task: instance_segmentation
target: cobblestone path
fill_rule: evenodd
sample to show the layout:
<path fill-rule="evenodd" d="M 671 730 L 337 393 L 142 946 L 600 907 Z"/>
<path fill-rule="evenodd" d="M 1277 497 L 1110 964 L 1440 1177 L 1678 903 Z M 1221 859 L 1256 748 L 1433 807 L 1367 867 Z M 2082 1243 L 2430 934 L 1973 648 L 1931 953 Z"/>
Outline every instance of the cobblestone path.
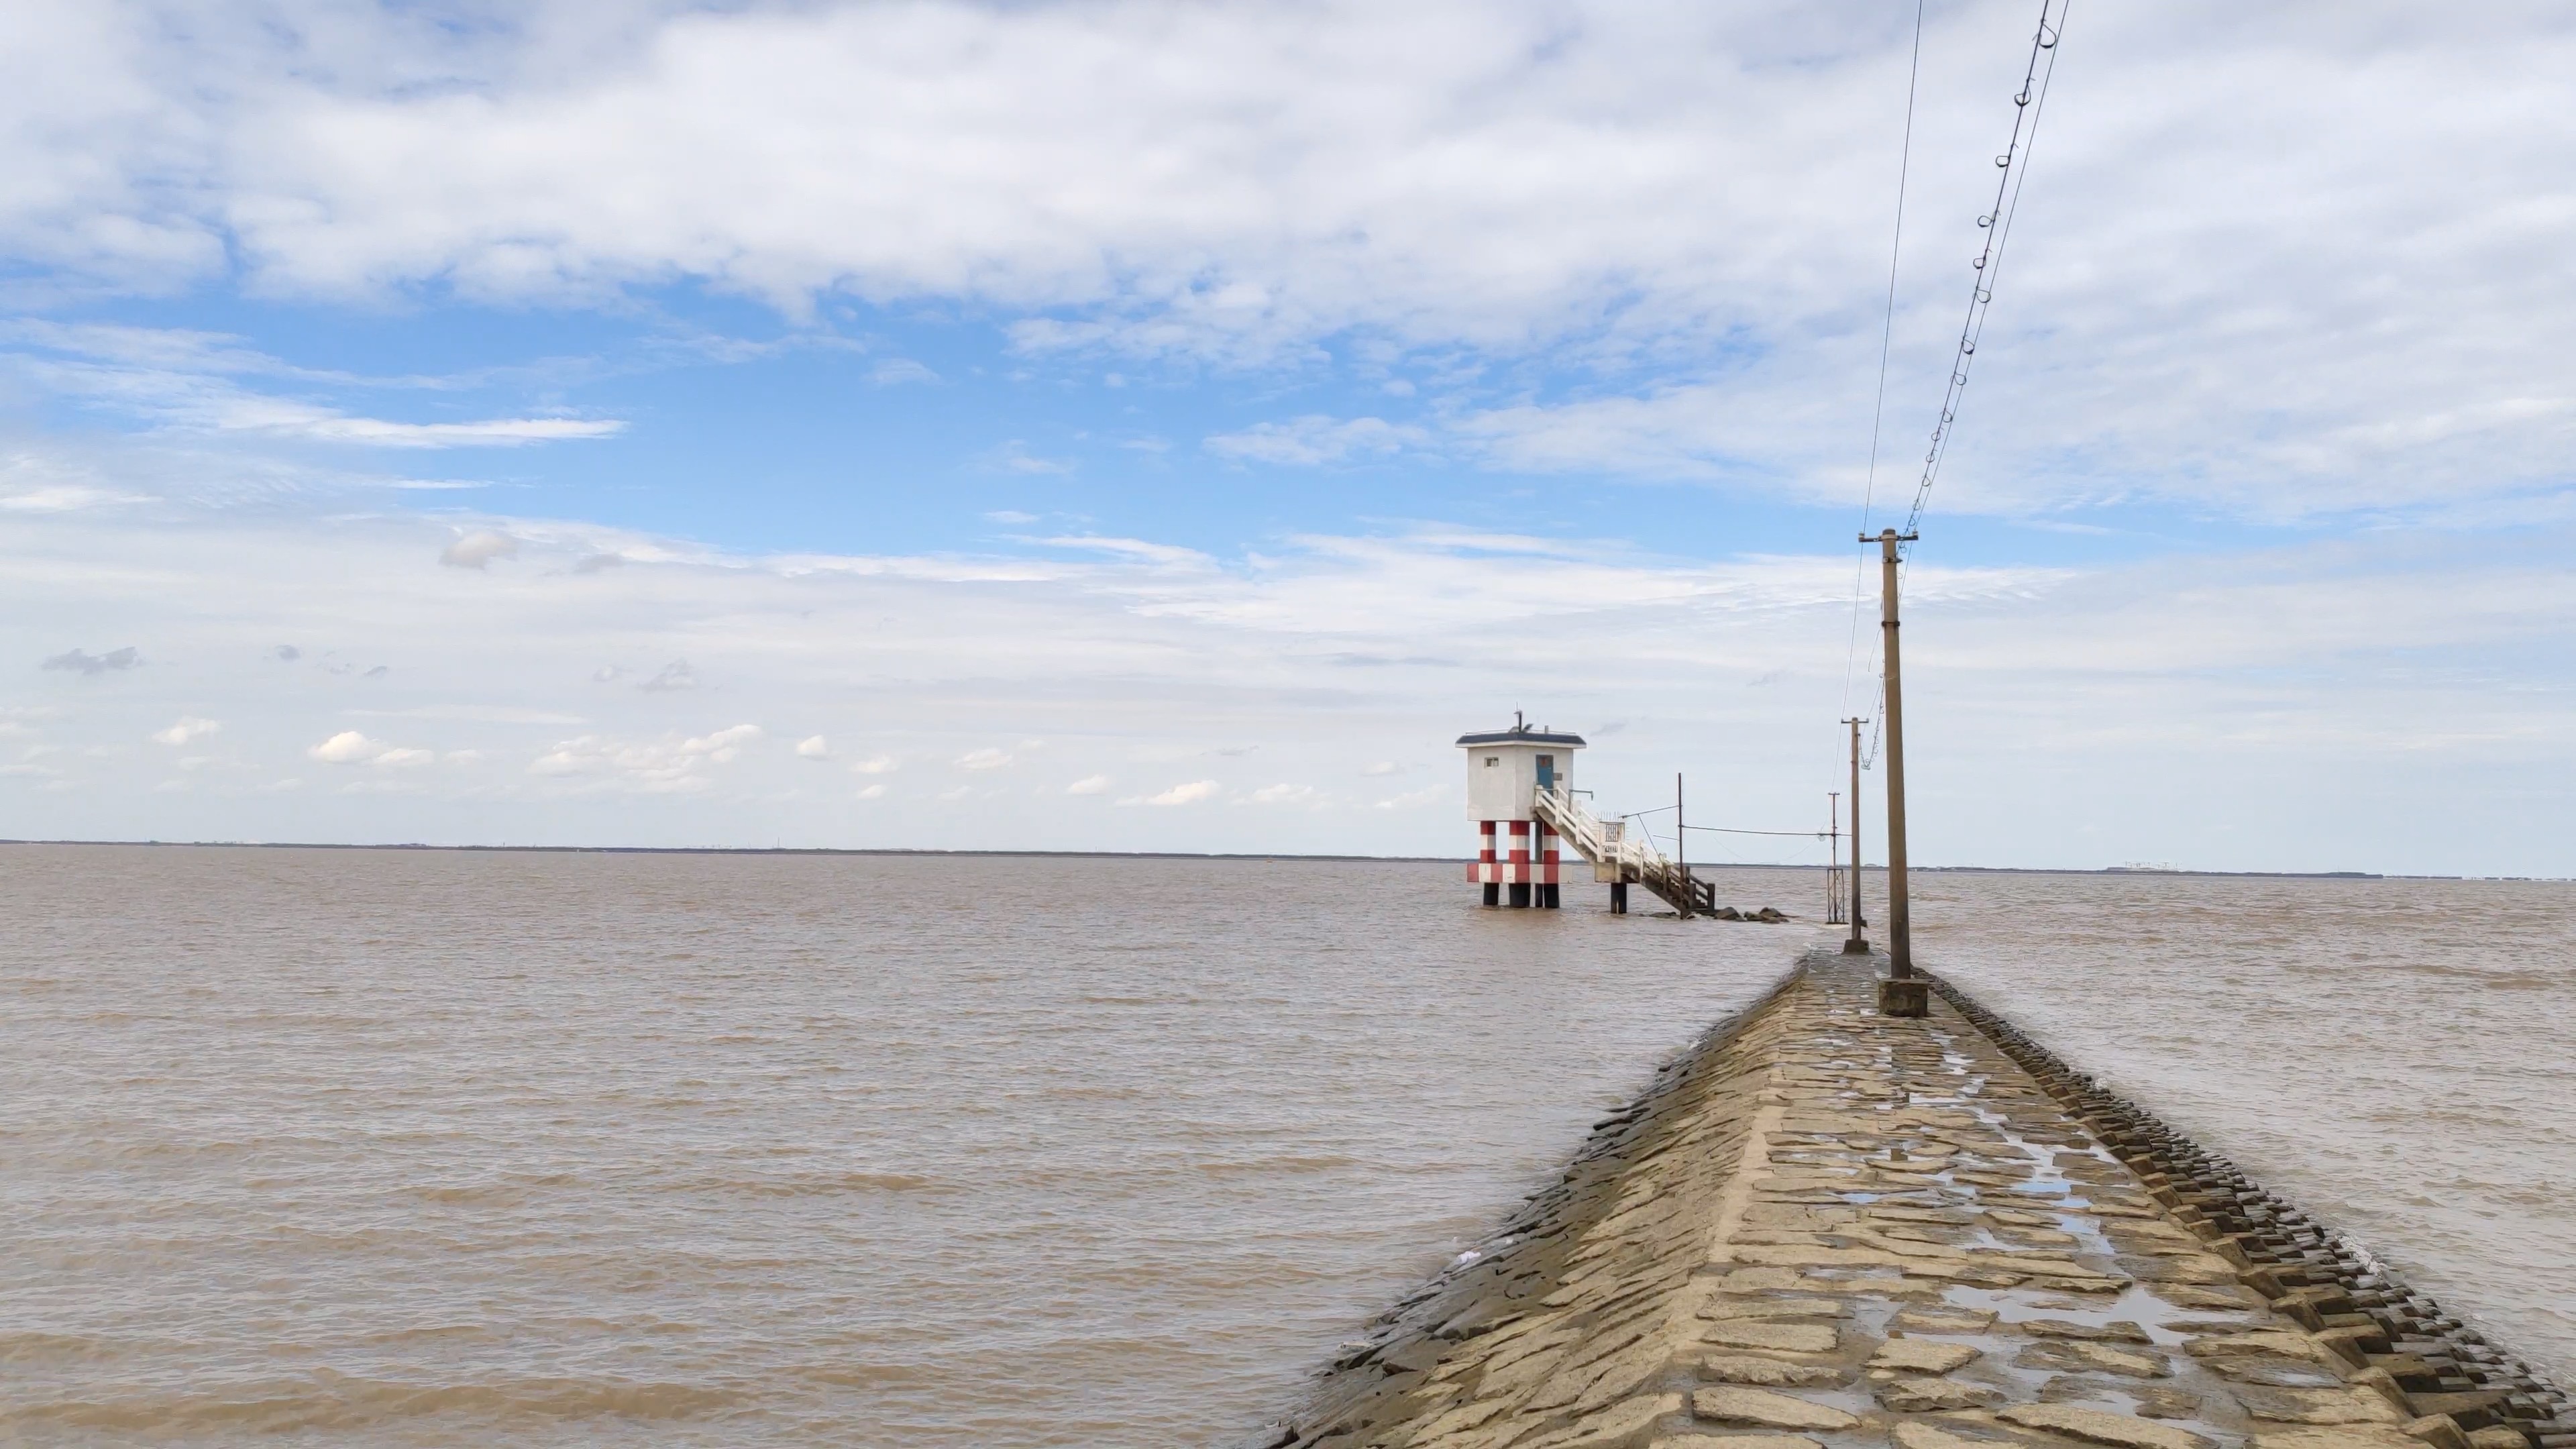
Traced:
<path fill-rule="evenodd" d="M 1280 1446 L 1585 1449 L 2031 1449 L 2075 1445 L 2151 1449 L 2529 1449 L 2514 1430 L 2419 1416 L 2361 1329 L 2310 1329 L 2277 1311 L 1984 1035 L 1941 1000 L 1922 1021 L 1878 1017 L 1862 964 L 1816 956 L 1770 998 L 1674 1068 L 1498 1240 L 1405 1304 L 1335 1364 Z"/>

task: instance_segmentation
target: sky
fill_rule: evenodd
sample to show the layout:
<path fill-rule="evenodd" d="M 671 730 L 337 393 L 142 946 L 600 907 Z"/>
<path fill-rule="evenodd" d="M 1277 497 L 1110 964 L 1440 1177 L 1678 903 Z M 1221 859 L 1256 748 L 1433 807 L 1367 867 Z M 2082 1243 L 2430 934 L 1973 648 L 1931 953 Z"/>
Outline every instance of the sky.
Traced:
<path fill-rule="evenodd" d="M 2017 107 L 2040 5 L 1946 0 L 1905 3 L 1011 4 L 20 2 L 0 10 L 0 837 L 27 838 L 1464 854 L 1460 734 L 1527 718 L 1588 737 L 1573 772 L 1607 815 L 1661 806 L 1681 775 L 1692 821 L 1743 831 L 1820 831 L 1847 778 L 1845 717 L 1876 713 L 1875 566 L 1855 536 L 1905 519 L 1975 287 L 1992 299 L 1905 577 L 1906 757 L 1914 860 L 1928 864 L 2572 875 L 2568 631 L 2576 616 L 2576 16 L 2557 4 L 2053 5 L 2043 103 Z M 1695 835 L 1693 859 L 1821 861 L 1824 844 L 1794 835 Z M 2017 196 L 2002 260 L 1974 270 L 2018 115 Z"/>

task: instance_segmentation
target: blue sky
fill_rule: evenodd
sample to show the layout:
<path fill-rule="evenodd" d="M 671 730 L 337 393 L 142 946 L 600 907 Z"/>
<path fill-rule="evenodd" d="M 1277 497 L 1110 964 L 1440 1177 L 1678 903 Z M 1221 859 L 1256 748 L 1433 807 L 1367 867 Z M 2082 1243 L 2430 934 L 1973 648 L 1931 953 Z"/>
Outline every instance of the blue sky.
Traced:
<path fill-rule="evenodd" d="M 1255 372 L 1122 358 L 1024 356 L 989 321 L 852 309 L 835 323 L 792 327 L 747 305 L 668 288 L 633 300 L 652 315 L 606 317 L 463 305 L 351 316 L 228 300 L 98 310 L 121 325 L 257 339 L 296 398 L 343 412 L 429 425 L 546 414 L 615 425 L 605 436 L 538 449 L 312 450 L 319 467 L 361 465 L 416 489 L 468 495 L 418 505 L 584 519 L 751 551 L 983 550 L 1023 540 L 1033 527 L 1139 536 L 1206 551 L 1233 552 L 1286 534 L 1419 518 L 1569 538 L 1644 538 L 1694 554 L 1806 550 L 1857 525 L 1857 504 L 1773 498 L 1753 460 L 1740 487 L 1698 479 L 1516 469 L 1442 455 L 1427 436 L 1462 396 L 1578 395 L 1587 381 L 1513 358 L 1495 383 L 1454 385 L 1441 397 L 1393 396 L 1335 355 Z M 1954 530 L 1967 558 L 2097 557 L 2209 542 L 2200 519 L 2167 533 L 2073 531 L 1970 516 Z M 150 418 L 118 400 L 46 398 L 43 422 L 62 432 L 114 435 Z M 1357 416 L 1386 425 L 1354 440 L 1307 434 Z M 1651 530 L 1620 515 L 1652 512 Z"/>
<path fill-rule="evenodd" d="M 1840 784 L 1834 721 L 1872 693 L 1852 629 L 1855 527 L 1913 489 L 2038 6 L 1930 5 L 1879 471 L 1865 478 L 1913 11 L 1691 6 L 396 6 L 275 1 L 254 6 L 40 4 L 12 9 L 0 124 L 0 586 L 1 834 L 30 836 L 1449 852 L 1465 848 L 1449 737 L 1522 709 L 1597 736 L 1584 768 L 1618 809 L 1687 769 L 1728 823 L 1802 827 Z M 2565 551 L 2576 413 L 2568 21 L 2537 4 L 2427 20 L 2400 6 L 2073 12 L 1985 340 L 1909 581 L 1919 858 L 1960 863 L 2571 873 L 2576 857 L 2530 817 L 2567 755 Z"/>

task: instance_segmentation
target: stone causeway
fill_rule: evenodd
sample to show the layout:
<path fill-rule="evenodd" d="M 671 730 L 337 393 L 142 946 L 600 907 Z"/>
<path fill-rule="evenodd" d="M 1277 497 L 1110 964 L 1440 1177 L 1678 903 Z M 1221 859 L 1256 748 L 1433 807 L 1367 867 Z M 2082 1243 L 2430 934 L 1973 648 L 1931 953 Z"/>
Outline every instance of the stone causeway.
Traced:
<path fill-rule="evenodd" d="M 1867 960 L 1819 953 L 1659 1075 L 1645 1095 L 1601 1123 L 1560 1182 L 1535 1195 L 1498 1235 L 1383 1316 L 1325 1370 L 1300 1413 L 1263 1441 L 1280 1449 L 2072 1449 L 2576 1449 L 2576 1426 L 2558 1392 L 2207 1154 L 2064 1065 L 1945 983 L 1924 1019 L 1879 1017 Z"/>

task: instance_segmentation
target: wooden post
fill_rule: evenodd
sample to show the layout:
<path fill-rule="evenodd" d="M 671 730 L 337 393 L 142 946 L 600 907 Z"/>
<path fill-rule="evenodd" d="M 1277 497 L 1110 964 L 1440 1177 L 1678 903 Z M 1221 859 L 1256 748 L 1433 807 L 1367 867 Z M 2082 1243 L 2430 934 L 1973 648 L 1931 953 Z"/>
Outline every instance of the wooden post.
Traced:
<path fill-rule="evenodd" d="M 1867 955 L 1871 949 L 1866 938 L 1862 904 L 1862 840 L 1859 780 L 1860 766 L 1859 726 L 1866 721 L 1855 717 L 1843 721 L 1850 729 L 1850 756 L 1851 792 L 1855 802 L 1852 832 L 1854 843 L 1849 884 L 1849 913 L 1850 934 L 1843 947 L 1843 954 Z"/>
<path fill-rule="evenodd" d="M 1885 1015 L 1921 1017 L 1929 1012 L 1926 987 L 1914 977 L 1910 956 L 1910 916 L 1906 876 L 1907 858 L 1903 755 L 1898 590 L 1900 562 L 1899 545 L 1918 537 L 1886 528 L 1876 537 L 1882 549 L 1882 632 L 1883 636 L 1888 800 L 1888 874 L 1890 977 L 1880 988 L 1880 1012 Z"/>
<path fill-rule="evenodd" d="M 1829 866 L 1826 884 L 1826 924 L 1840 923 L 1842 913 L 1841 878 L 1839 803 L 1839 792 L 1829 792 Z"/>
<path fill-rule="evenodd" d="M 1686 919 L 1693 913 L 1691 904 L 1696 898 L 1687 864 L 1686 839 L 1683 811 L 1683 775 L 1676 772 L 1676 863 L 1684 902 L 1679 909 L 1679 914 Z"/>

